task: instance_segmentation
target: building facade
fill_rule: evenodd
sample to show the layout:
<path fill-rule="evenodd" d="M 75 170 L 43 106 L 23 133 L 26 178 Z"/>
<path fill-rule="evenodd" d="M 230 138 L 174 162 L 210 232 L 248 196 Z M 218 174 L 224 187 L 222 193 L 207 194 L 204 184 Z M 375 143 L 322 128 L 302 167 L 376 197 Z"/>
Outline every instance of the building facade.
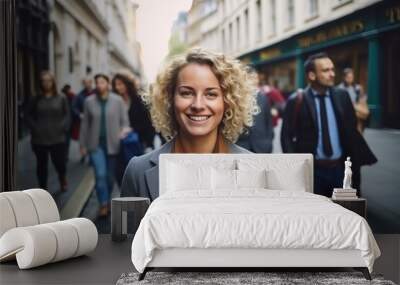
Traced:
<path fill-rule="evenodd" d="M 28 1 L 16 1 L 17 54 L 18 76 L 18 132 L 20 139 L 28 132 L 24 122 L 24 107 L 30 96 L 35 96 L 39 91 L 39 75 L 42 70 L 49 70 L 54 73 L 59 92 L 65 84 L 69 84 L 74 92 L 79 92 L 82 87 L 82 79 L 86 76 L 92 76 L 96 73 L 101 72 L 111 76 L 121 69 L 128 70 L 133 73 L 143 82 L 143 69 L 140 57 L 140 46 L 136 39 L 136 12 L 138 5 L 132 0 L 32 0 Z"/>
<path fill-rule="evenodd" d="M 17 45 L 17 67 L 18 73 L 17 77 L 18 95 L 17 101 L 18 107 L 18 136 L 21 137 L 26 133 L 24 123 L 24 105 L 27 100 L 38 88 L 39 74 L 41 70 L 48 69 L 49 48 L 47 42 L 50 28 L 49 15 L 49 9 L 46 0 L 38 0 L 34 1 L 16 1 L 16 23 Z"/>
<path fill-rule="evenodd" d="M 187 42 L 190 47 L 200 46 L 212 50 L 220 50 L 220 32 L 219 27 L 221 16 L 222 18 L 221 12 L 218 8 L 219 4 L 218 0 L 193 0 L 192 6 L 188 12 L 187 35 Z"/>
<path fill-rule="evenodd" d="M 49 0 L 50 12 L 50 18 L 51 28 L 49 36 L 49 45 L 50 49 L 49 58 L 49 67 L 56 77 L 59 89 L 65 84 L 69 84 L 76 93 L 81 87 L 81 82 L 82 78 L 93 71 L 106 73 L 108 71 L 107 36 L 110 30 L 110 27 L 107 21 L 107 16 L 104 1 L 99 1 L 96 6 L 90 1 L 79 1 Z"/>
<path fill-rule="evenodd" d="M 82 78 L 89 74 L 100 72 L 111 75 L 122 69 L 130 70 L 140 77 L 142 68 L 140 60 L 139 45 L 136 41 L 135 26 L 137 4 L 130 0 L 102 0 L 98 1 L 92 0 L 48 0 L 50 13 L 49 56 L 50 69 L 55 73 L 58 85 L 70 84 L 75 91 L 80 90 Z"/>
<path fill-rule="evenodd" d="M 400 81 L 399 65 L 400 35 L 400 2 L 395 0 L 219 0 L 217 4 L 219 17 L 218 28 L 219 36 L 211 43 L 200 43 L 204 47 L 217 46 L 215 49 L 234 56 L 253 66 L 259 71 L 265 74 L 269 83 L 279 88 L 287 95 L 306 85 L 303 67 L 304 61 L 310 54 L 325 51 L 335 61 L 338 84 L 342 78 L 342 70 L 346 67 L 352 67 L 355 71 L 356 81 L 363 86 L 368 96 L 368 102 L 371 112 L 370 126 L 381 127 L 400 128 L 400 94 L 396 89 L 396 82 Z"/>
<path fill-rule="evenodd" d="M 140 77 L 142 68 L 140 58 L 140 46 L 138 42 L 136 42 L 136 10 L 139 6 L 130 0 L 122 0 L 112 1 L 105 2 L 108 3 L 107 18 L 107 22 L 110 27 L 108 38 L 109 64 L 109 68 L 108 73 L 113 74 L 122 69 L 127 69 L 136 74 L 136 76 Z"/>
<path fill-rule="evenodd" d="M 188 13 L 186 12 L 180 12 L 177 18 L 174 22 L 171 31 L 171 35 L 169 41 L 169 50 L 168 57 L 170 58 L 174 56 L 182 53 L 185 52 L 188 46 L 187 41 L 187 19 Z"/>

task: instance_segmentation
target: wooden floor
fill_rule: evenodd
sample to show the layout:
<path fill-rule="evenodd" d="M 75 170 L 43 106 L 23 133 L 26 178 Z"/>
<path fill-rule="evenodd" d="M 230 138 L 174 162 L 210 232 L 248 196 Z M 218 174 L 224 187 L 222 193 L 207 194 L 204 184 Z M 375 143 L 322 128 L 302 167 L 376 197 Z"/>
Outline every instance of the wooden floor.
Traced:
<path fill-rule="evenodd" d="M 111 241 L 110 235 L 100 235 L 98 245 L 95 251 L 87 256 L 80 257 L 28 270 L 19 270 L 17 266 L 16 262 L 9 262 L 0 265 L 0 285 L 17 284 L 115 284 L 122 273 L 133 272 L 134 268 L 131 262 L 130 253 L 132 239 L 119 243 L 115 243 Z M 393 281 L 398 284 L 400 280 L 400 235 L 377 235 L 376 239 L 382 252 L 382 256 L 375 262 L 374 272 L 383 274 L 385 278 Z"/>
<path fill-rule="evenodd" d="M 94 251 L 87 256 L 83 256 L 27 270 L 19 270 L 16 262 L 9 262 L 0 265 L 0 285 L 44 284 L 115 284 L 122 273 L 135 271 L 130 258 L 131 239 L 120 243 L 111 242 L 111 235 L 100 235 L 98 245 L 95 251 Z"/>
<path fill-rule="evenodd" d="M 376 260 L 373 271 L 384 275 L 385 279 L 392 280 L 395 284 L 400 284 L 400 234 L 384 234 L 386 235 L 377 234 L 375 237 L 381 251 L 381 257 Z"/>

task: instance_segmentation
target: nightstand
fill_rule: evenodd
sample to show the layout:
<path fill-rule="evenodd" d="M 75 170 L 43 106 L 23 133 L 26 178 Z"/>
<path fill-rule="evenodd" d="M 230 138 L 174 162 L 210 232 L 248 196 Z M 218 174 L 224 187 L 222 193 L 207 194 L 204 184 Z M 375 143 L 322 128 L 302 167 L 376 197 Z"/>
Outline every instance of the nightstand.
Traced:
<path fill-rule="evenodd" d="M 354 199 L 345 199 L 347 200 L 341 199 L 331 199 L 333 202 L 338 204 L 345 208 L 350 210 L 356 213 L 365 218 L 366 218 L 367 214 L 367 202 L 365 198 L 356 198 Z"/>
<path fill-rule="evenodd" d="M 133 212 L 133 220 L 128 222 L 133 224 L 133 233 L 135 233 L 139 226 L 141 220 L 144 216 L 150 204 L 150 200 L 148 198 L 138 197 L 121 197 L 119 198 L 113 198 L 111 202 L 111 236 L 113 241 L 124 241 L 127 237 L 128 229 L 127 222 L 128 216 L 128 212 Z"/>

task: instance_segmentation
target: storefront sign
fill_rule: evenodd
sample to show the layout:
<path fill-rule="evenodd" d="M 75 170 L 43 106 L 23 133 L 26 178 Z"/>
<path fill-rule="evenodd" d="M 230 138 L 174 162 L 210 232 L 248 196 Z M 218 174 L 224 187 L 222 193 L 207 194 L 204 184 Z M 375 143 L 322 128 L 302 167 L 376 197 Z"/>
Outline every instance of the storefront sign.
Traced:
<path fill-rule="evenodd" d="M 281 50 L 277 48 L 269 48 L 271 49 L 267 49 L 260 52 L 259 57 L 260 60 L 268 60 L 277 57 L 281 55 Z"/>
<path fill-rule="evenodd" d="M 320 27 L 315 30 L 309 31 L 270 46 L 266 46 L 264 49 L 243 55 L 254 64 L 261 64 L 278 59 L 296 56 L 299 51 L 303 53 L 318 49 L 325 48 L 339 43 L 339 40 L 352 40 L 362 38 L 362 34 L 372 31 L 376 34 L 389 29 L 400 29 L 400 0 L 394 1 L 383 1 L 346 17 L 327 24 Z"/>
<path fill-rule="evenodd" d="M 353 20 L 355 21 L 344 22 L 344 23 L 316 33 L 311 35 L 305 36 L 298 39 L 298 43 L 299 47 L 303 48 L 307 48 L 313 45 L 322 43 L 331 40 L 342 37 L 361 32 L 364 30 L 365 24 L 360 20 Z"/>

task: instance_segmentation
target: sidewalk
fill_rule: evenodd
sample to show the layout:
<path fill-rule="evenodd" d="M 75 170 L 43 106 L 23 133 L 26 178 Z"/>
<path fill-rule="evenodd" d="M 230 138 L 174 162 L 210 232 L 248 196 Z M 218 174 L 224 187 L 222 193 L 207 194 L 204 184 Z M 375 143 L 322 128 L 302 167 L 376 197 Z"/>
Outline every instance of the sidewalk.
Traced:
<path fill-rule="evenodd" d="M 378 159 L 378 163 L 371 166 L 366 166 L 362 168 L 362 195 L 367 199 L 368 205 L 368 220 L 374 233 L 391 234 L 400 234 L 400 131 L 387 129 L 380 130 L 374 129 L 367 129 L 365 133 L 365 137 L 370 147 Z"/>
<path fill-rule="evenodd" d="M 68 191 L 62 194 L 59 189 L 59 181 L 55 170 L 49 157 L 48 180 L 48 189 L 45 189 L 50 192 L 55 200 L 58 207 L 61 212 L 78 188 L 86 176 L 90 175 L 90 168 L 87 163 L 81 164 L 80 159 L 79 146 L 77 142 L 71 141 L 68 164 L 67 165 L 67 173 Z M 18 160 L 17 183 L 17 190 L 22 190 L 32 188 L 38 188 L 38 184 L 36 176 L 36 158 L 32 150 L 29 135 L 18 142 Z"/>
<path fill-rule="evenodd" d="M 99 218 L 97 214 L 99 207 L 99 203 L 97 197 L 96 191 L 94 190 L 93 190 L 83 209 L 81 213 L 81 217 L 84 217 L 89 219 L 93 221 L 96 226 L 97 229 L 100 234 L 107 234 L 111 233 L 111 213 L 106 217 Z M 117 184 L 115 182 L 113 191 L 111 195 L 112 198 L 120 197 L 120 191 L 118 188 Z"/>
<path fill-rule="evenodd" d="M 84 207 L 81 213 L 81 216 L 92 220 L 95 224 L 98 230 L 98 232 L 103 234 L 111 232 L 111 214 L 104 218 L 98 218 L 97 213 L 99 208 L 99 204 L 95 190 L 93 190 Z M 120 190 L 115 182 L 114 187 L 112 194 L 111 193 L 112 198 L 120 197 Z M 161 140 L 156 135 L 154 142 L 155 149 L 161 147 Z"/>

